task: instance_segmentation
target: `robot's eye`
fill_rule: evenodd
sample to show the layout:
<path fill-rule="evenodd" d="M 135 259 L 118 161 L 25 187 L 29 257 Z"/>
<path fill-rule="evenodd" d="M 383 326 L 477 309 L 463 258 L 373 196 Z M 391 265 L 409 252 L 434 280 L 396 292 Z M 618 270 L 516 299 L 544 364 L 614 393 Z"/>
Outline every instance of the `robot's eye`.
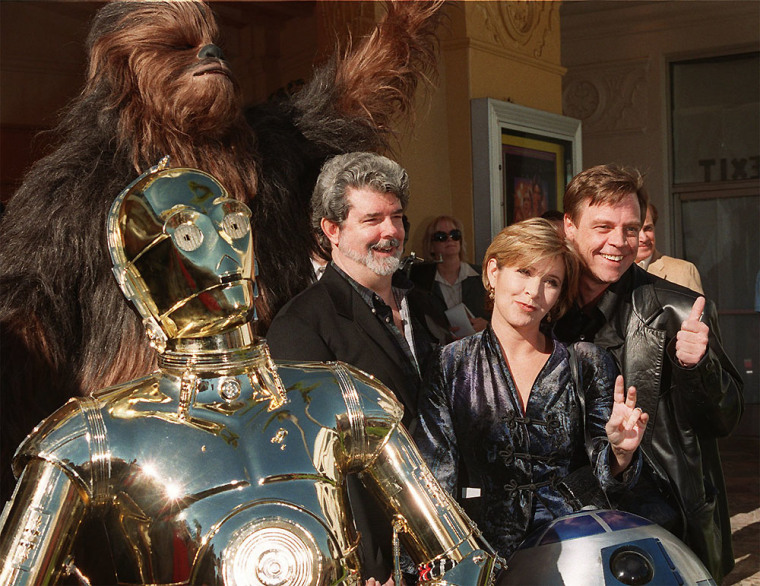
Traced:
<path fill-rule="evenodd" d="M 222 220 L 221 225 L 223 229 L 231 238 L 236 239 L 246 236 L 250 231 L 250 221 L 247 215 L 241 212 L 233 212 L 226 215 Z"/>
<path fill-rule="evenodd" d="M 173 230 L 172 236 L 177 247 L 186 252 L 190 252 L 199 248 L 203 241 L 203 233 L 195 224 L 189 223 L 182 223 Z"/>

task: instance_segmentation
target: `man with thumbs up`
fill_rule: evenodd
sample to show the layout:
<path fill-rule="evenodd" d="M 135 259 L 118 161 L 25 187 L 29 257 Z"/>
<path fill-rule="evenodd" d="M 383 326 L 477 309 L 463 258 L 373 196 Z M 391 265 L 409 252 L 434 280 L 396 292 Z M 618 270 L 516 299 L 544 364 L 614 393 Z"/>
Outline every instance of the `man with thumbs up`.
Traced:
<path fill-rule="evenodd" d="M 642 445 L 645 464 L 639 484 L 619 504 L 621 508 L 642 515 L 670 529 L 698 555 L 718 583 L 734 565 L 728 507 L 716 438 L 727 436 L 738 423 L 743 409 L 742 380 L 721 346 L 715 305 L 696 293 L 647 273 L 635 264 L 639 231 L 649 203 L 639 171 L 603 164 L 579 173 L 569 184 L 564 195 L 565 233 L 580 254 L 583 268 L 576 307 L 569 311 L 556 326 L 556 335 L 565 342 L 587 339 L 611 351 L 628 386 L 636 386 L 639 406 L 651 417 Z"/>

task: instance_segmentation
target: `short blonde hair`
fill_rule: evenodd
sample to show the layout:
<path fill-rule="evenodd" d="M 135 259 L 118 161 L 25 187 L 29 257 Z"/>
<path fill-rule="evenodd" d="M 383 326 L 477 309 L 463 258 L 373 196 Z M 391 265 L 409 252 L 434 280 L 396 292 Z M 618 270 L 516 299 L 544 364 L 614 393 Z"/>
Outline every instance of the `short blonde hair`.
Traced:
<path fill-rule="evenodd" d="M 578 254 L 549 220 L 537 217 L 515 223 L 502 230 L 494 239 L 487 249 L 483 262 L 482 279 L 486 290 L 490 292 L 492 288 L 488 280 L 487 265 L 491 259 L 495 259 L 499 269 L 506 266 L 524 268 L 541 262 L 547 259 L 562 258 L 565 270 L 565 276 L 558 301 L 547 315 L 549 321 L 559 319 L 572 305 L 577 295 L 580 264 Z"/>
<path fill-rule="evenodd" d="M 439 222 L 447 220 L 453 224 L 455 228 L 462 232 L 462 238 L 460 241 L 460 251 L 459 255 L 460 261 L 464 261 L 466 256 L 466 246 L 464 241 L 463 226 L 462 222 L 453 216 L 447 215 L 440 215 L 432 220 L 427 226 L 424 234 L 422 247 L 423 251 L 423 258 L 428 259 L 433 259 L 432 246 L 432 236 L 437 231 L 436 227 Z"/>

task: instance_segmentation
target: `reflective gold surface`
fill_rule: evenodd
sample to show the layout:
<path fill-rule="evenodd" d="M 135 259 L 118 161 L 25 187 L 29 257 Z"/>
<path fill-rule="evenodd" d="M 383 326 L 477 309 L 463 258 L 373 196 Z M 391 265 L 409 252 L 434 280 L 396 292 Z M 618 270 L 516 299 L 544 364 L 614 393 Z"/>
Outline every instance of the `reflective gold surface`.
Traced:
<path fill-rule="evenodd" d="M 53 584 L 66 567 L 77 573 L 84 568 L 112 572 L 118 584 L 294 586 L 353 585 L 361 583 L 357 533 L 348 501 L 346 475 L 355 474 L 387 504 L 388 524 L 397 518 L 402 540 L 418 565 L 444 557 L 458 563 L 439 583 L 466 586 L 489 584 L 495 556 L 484 552 L 472 524 L 434 480 L 401 424 L 402 407 L 377 380 L 344 364 L 274 364 L 265 343 L 257 341 L 248 322 L 253 305 L 253 262 L 247 208 L 229 200 L 217 181 L 198 170 L 158 169 L 143 175 L 119 196 L 109 216 L 109 244 L 118 281 L 143 317 L 149 335 L 160 353 L 158 373 L 104 390 L 93 397 L 74 398 L 36 428 L 18 450 L 13 467 L 22 478 L 0 521 L 0 585 Z M 82 527 L 95 520 L 104 527 L 108 543 L 101 543 Z M 99 574 L 93 583 L 110 580 Z"/>
<path fill-rule="evenodd" d="M 67 477 L 61 469 L 46 464 L 41 460 L 34 460 L 25 470 L 17 485 L 16 494 L 25 495 L 25 506 L 10 508 L 5 512 L 8 516 L 2 524 L 2 536 L 0 542 L 0 584 L 26 584 L 28 575 L 36 575 L 38 583 L 53 583 L 59 577 L 63 569 L 62 565 L 50 562 L 64 559 L 72 545 L 73 537 L 84 515 L 86 499 L 81 498 L 73 481 Z"/>
<path fill-rule="evenodd" d="M 231 198 L 216 179 L 198 170 L 183 168 L 169 168 L 145 174 L 123 191 L 113 204 L 108 223 L 108 239 L 116 277 L 127 297 L 134 303 L 141 315 L 169 338 L 199 338 L 214 335 L 249 322 L 253 308 L 253 242 L 250 226 L 251 211 L 245 205 Z"/>
<path fill-rule="evenodd" d="M 119 583 L 186 584 L 359 584 L 359 567 L 355 552 L 357 542 L 345 490 L 345 475 L 360 471 L 367 485 L 387 501 L 389 514 L 404 517 L 410 532 L 401 535 L 414 560 L 421 563 L 446 555 L 459 562 L 480 548 L 469 522 L 436 483 L 420 459 L 400 421 L 400 408 L 380 386 L 344 365 L 280 367 L 251 385 L 252 371 L 265 369 L 269 358 L 264 344 L 257 344 L 244 353 L 248 367 L 222 376 L 196 375 L 191 402 L 183 416 L 178 410 L 183 376 L 160 374 L 111 389 L 89 400 L 73 400 L 24 444 L 17 463 L 28 462 L 25 473 L 35 480 L 21 483 L 4 529 L 0 553 L 5 571 L 2 584 L 42 583 L 69 553 L 71 542 L 60 535 L 74 535 L 82 514 L 104 516 Z M 42 525 L 26 513 L 43 495 L 52 495 L 45 509 L 54 511 L 24 561 L 20 556 L 32 525 Z M 269 408 L 278 391 L 265 386 L 276 375 L 286 390 L 285 400 L 275 409 Z M 240 396 L 230 400 L 223 396 L 223 383 L 231 379 L 240 384 Z M 42 558 L 51 561 L 49 566 L 34 566 Z"/>

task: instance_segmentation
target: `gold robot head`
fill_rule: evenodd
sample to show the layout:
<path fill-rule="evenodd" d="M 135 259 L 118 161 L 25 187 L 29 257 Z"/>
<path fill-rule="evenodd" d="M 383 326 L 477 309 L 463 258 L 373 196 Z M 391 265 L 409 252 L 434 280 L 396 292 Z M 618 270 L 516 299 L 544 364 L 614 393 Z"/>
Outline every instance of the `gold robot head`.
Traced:
<path fill-rule="evenodd" d="M 162 353 L 168 339 L 201 338 L 220 334 L 247 323 L 253 315 L 255 294 L 253 244 L 250 224 L 251 212 L 247 206 L 233 199 L 215 178 L 199 170 L 187 168 L 166 168 L 166 160 L 140 176 L 117 197 L 110 210 L 107 228 L 109 248 L 114 265 L 113 271 L 124 294 L 135 306 L 142 317 L 152 344 Z"/>

